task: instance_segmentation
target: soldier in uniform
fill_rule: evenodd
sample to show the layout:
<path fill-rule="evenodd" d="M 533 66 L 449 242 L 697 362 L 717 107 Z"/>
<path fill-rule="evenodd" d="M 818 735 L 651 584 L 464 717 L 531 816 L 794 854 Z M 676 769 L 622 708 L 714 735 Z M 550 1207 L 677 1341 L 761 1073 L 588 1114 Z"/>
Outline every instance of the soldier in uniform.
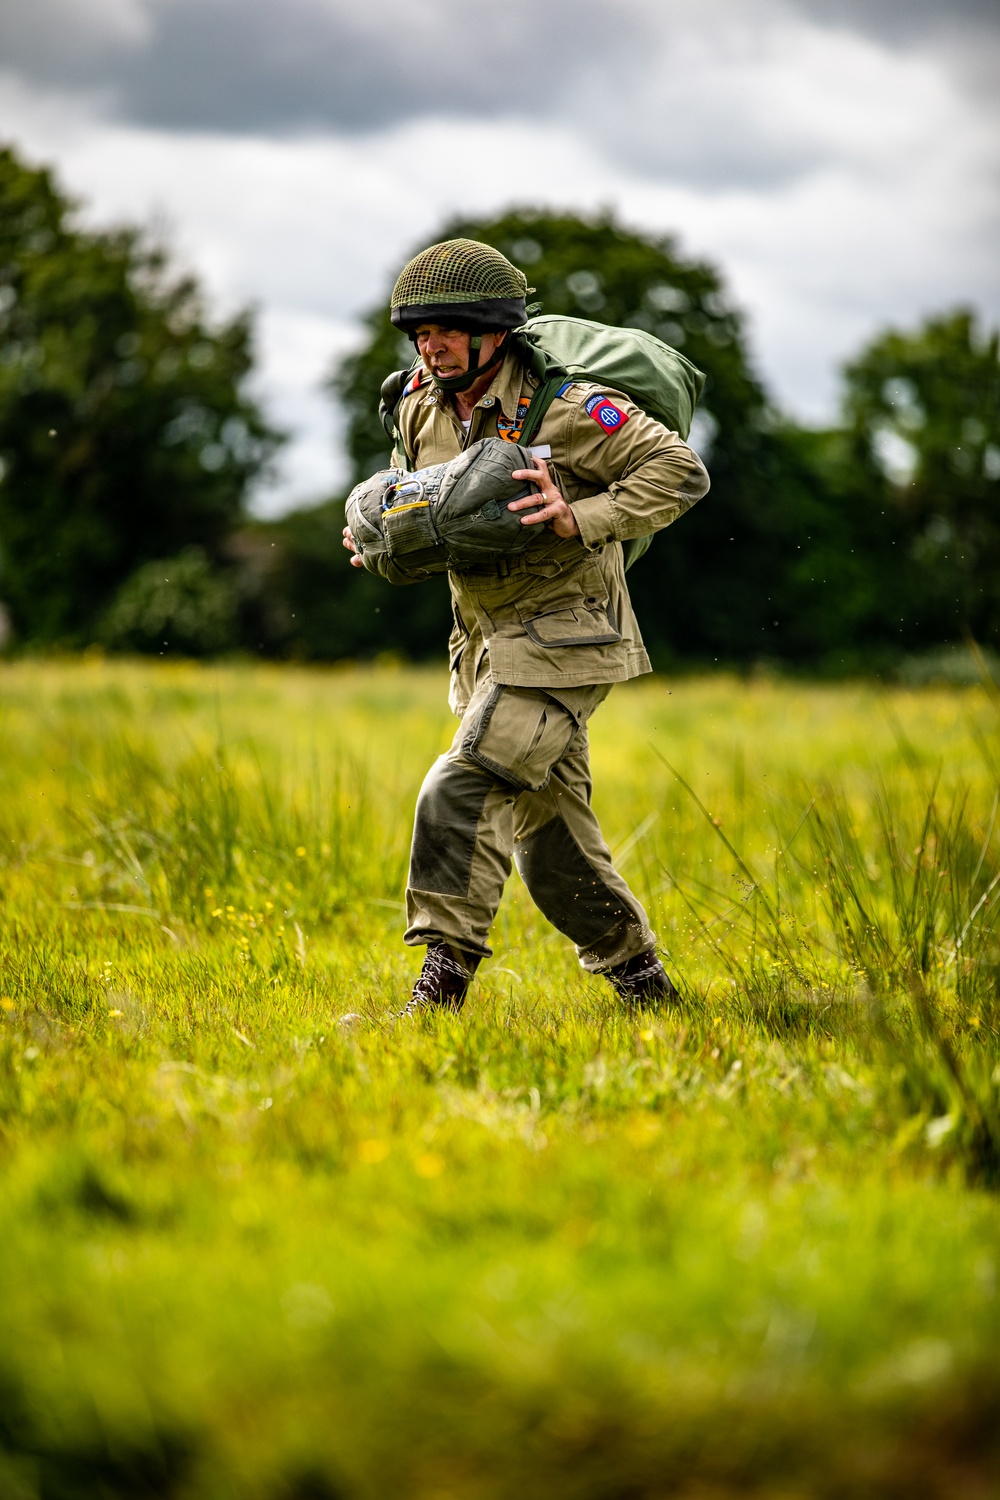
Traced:
<path fill-rule="evenodd" d="M 708 491 L 708 473 L 693 450 L 620 393 L 573 382 L 551 403 L 531 444 L 535 467 L 514 474 L 537 485 L 537 494 L 512 504 L 538 533 L 525 552 L 449 576 L 453 605 L 450 706 L 461 721 L 452 746 L 430 769 L 418 794 L 407 891 L 407 945 L 426 945 L 424 964 L 405 1014 L 431 1005 L 460 1009 L 476 966 L 491 953 L 489 934 L 513 860 L 537 907 L 574 945 L 585 970 L 606 976 L 624 1003 L 656 1005 L 678 996 L 658 957 L 645 910 L 615 868 L 592 808 L 587 723 L 613 685 L 651 670 L 626 588 L 622 544 L 671 524 Z M 424 366 L 407 385 L 395 416 L 403 447 L 392 463 L 413 470 L 451 460 L 472 443 L 489 436 L 518 442 L 536 384 L 509 344 L 509 331 L 526 321 L 527 279 L 497 249 L 460 238 L 432 246 L 407 263 L 392 292 L 391 319 L 416 345 Z M 355 551 L 349 527 L 343 545 Z"/>

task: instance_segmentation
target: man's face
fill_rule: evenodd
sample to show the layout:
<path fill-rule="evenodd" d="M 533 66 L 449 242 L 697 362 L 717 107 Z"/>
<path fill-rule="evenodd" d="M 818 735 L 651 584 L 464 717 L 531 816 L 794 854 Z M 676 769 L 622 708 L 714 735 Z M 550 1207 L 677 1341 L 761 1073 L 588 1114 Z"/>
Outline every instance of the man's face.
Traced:
<path fill-rule="evenodd" d="M 416 345 L 426 369 L 437 378 L 447 379 L 464 373 L 469 369 L 470 346 L 470 333 L 429 323 L 419 325 L 416 331 Z M 483 335 L 479 358 L 479 365 L 485 364 L 495 351 L 503 335 L 488 333 Z"/>

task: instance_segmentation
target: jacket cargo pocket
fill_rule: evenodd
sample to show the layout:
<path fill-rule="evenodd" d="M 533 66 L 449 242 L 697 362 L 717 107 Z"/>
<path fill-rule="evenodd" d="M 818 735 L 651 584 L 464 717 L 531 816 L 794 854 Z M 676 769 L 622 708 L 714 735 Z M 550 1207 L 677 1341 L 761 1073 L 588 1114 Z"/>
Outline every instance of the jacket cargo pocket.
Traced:
<path fill-rule="evenodd" d="M 529 638 L 538 645 L 548 649 L 616 644 L 622 640 L 622 635 L 617 626 L 610 602 L 601 603 L 595 599 L 592 604 L 588 599 L 574 605 L 529 616 L 522 616 L 522 625 Z"/>

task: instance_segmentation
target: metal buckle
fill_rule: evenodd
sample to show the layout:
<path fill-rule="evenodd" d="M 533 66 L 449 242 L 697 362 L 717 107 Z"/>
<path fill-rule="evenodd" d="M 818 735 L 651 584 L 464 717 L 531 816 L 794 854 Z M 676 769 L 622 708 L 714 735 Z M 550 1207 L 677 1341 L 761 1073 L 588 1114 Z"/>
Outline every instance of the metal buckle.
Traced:
<path fill-rule="evenodd" d="M 383 493 L 382 506 L 383 511 L 389 510 L 399 503 L 410 504 L 420 501 L 424 498 L 424 483 L 415 476 L 410 476 L 405 480 L 389 486 Z"/>

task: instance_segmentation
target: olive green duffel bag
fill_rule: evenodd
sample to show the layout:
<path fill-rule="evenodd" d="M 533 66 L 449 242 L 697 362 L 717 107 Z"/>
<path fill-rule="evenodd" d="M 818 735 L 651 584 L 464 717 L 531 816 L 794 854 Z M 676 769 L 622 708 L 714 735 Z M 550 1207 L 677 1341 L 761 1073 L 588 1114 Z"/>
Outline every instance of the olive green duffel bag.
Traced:
<path fill-rule="evenodd" d="M 510 477 L 515 470 L 536 468 L 528 448 L 493 437 L 473 444 L 453 460 L 414 472 L 392 469 L 382 471 L 352 489 L 346 503 L 346 519 L 365 568 L 396 584 L 414 583 L 447 570 L 463 571 L 494 560 L 497 556 L 521 553 L 530 545 L 537 527 L 523 527 L 520 518 L 540 505 L 516 512 L 508 510 L 509 502 L 539 493 L 533 484 Z"/>

